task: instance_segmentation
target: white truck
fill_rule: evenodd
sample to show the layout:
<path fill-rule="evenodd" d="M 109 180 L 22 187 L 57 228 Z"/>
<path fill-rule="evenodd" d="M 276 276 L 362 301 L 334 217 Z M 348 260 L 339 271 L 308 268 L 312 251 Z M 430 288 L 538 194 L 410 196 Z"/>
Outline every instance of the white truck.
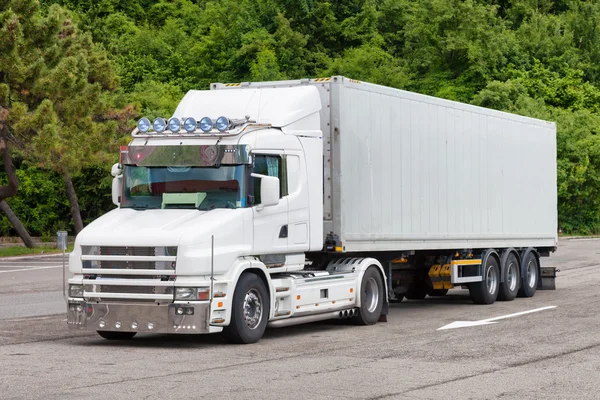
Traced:
<path fill-rule="evenodd" d="M 113 167 L 113 201 L 118 207 L 92 222 L 77 237 L 69 261 L 68 325 L 72 328 L 94 330 L 106 339 L 127 339 L 139 332 L 189 334 L 222 332 L 227 339 L 241 344 L 259 341 L 267 326 L 276 327 L 344 317 L 358 324 L 373 324 L 386 315 L 389 302 L 443 295 L 452 287 L 468 288 L 473 301 L 482 304 L 533 296 L 540 283 L 540 257 L 549 255 L 557 247 L 556 124 L 335 76 L 330 78 L 211 85 L 211 91 L 191 90 L 184 96 L 171 119 L 140 120 L 129 145 L 121 149 L 121 162 Z"/>

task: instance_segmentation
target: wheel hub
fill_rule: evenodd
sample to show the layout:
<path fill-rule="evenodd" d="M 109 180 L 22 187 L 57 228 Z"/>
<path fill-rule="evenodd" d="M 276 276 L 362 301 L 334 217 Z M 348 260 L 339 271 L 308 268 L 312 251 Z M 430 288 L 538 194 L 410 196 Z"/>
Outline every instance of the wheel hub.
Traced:
<path fill-rule="evenodd" d="M 377 307 L 378 302 L 379 294 L 377 283 L 373 277 L 370 277 L 367 281 L 364 288 L 363 295 L 365 299 L 365 305 L 368 311 L 369 312 L 373 312 Z"/>
<path fill-rule="evenodd" d="M 262 317 L 262 300 L 259 292 L 254 289 L 250 289 L 247 293 L 245 297 L 243 307 L 244 313 L 244 317 L 246 324 L 250 329 L 254 329 L 260 324 Z"/>

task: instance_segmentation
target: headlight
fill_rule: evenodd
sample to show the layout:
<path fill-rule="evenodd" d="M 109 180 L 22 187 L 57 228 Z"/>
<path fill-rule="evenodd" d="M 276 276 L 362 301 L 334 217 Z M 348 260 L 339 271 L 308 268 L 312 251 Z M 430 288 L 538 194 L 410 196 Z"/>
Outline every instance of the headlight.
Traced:
<path fill-rule="evenodd" d="M 174 133 L 178 133 L 180 131 L 181 127 L 181 121 L 177 118 L 171 118 L 168 122 L 168 126 L 170 131 Z"/>
<path fill-rule="evenodd" d="M 187 132 L 191 133 L 195 131 L 197 127 L 197 123 L 195 119 L 191 117 L 189 117 L 185 119 L 184 124 L 184 128 Z"/>
<path fill-rule="evenodd" d="M 148 118 L 142 118 L 138 121 L 137 126 L 139 131 L 143 133 L 144 133 L 148 132 L 151 126 L 151 124 Z"/>
<path fill-rule="evenodd" d="M 156 118 L 153 123 L 153 127 L 156 132 L 158 133 L 162 133 L 166 128 L 166 121 L 162 118 Z"/>
<path fill-rule="evenodd" d="M 217 129 L 222 132 L 228 129 L 230 124 L 229 118 L 222 116 L 217 119 L 216 124 Z"/>
<path fill-rule="evenodd" d="M 213 123 L 210 117 L 205 117 L 200 120 L 200 129 L 205 132 L 209 132 L 211 131 L 213 127 Z"/>
<path fill-rule="evenodd" d="M 72 297 L 78 297 L 82 298 L 83 296 L 84 288 L 83 290 L 83 285 L 77 285 L 79 284 L 75 285 L 69 285 L 69 296 Z"/>
<path fill-rule="evenodd" d="M 181 287 L 177 287 L 175 291 L 175 300 L 186 301 L 205 300 L 209 300 L 210 294 L 210 288 L 208 287 L 189 288 Z"/>

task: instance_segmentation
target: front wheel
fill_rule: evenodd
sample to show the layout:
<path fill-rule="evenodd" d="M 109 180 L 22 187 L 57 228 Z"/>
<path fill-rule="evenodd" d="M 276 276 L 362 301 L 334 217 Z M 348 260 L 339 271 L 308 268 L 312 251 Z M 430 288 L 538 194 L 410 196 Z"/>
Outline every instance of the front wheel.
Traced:
<path fill-rule="evenodd" d="M 371 265 L 364 273 L 361 283 L 360 291 L 361 295 L 360 304 L 358 315 L 353 318 L 353 322 L 359 325 L 371 325 L 376 323 L 380 319 L 384 301 L 384 288 L 383 281 L 377 267 Z"/>
<path fill-rule="evenodd" d="M 269 317 L 270 307 L 270 301 L 268 293 L 263 280 L 255 274 L 251 273 L 243 273 L 238 281 L 234 294 L 232 306 L 232 312 L 230 324 L 223 329 L 223 335 L 229 342 L 241 344 L 248 344 L 258 342 L 262 337 L 265 331 Z"/>
<path fill-rule="evenodd" d="M 97 331 L 98 335 L 105 339 L 110 340 L 129 340 L 133 338 L 136 334 L 136 332 L 125 332 L 103 331 Z"/>

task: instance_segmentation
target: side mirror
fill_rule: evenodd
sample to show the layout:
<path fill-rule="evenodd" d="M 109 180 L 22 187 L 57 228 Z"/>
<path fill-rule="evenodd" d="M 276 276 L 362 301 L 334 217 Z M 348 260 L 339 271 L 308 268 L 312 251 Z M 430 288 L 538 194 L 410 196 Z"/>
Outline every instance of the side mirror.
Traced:
<path fill-rule="evenodd" d="M 112 200 L 114 204 L 118 207 L 120 206 L 120 199 L 122 191 L 122 185 L 123 177 L 124 176 L 120 175 L 114 177 L 112 183 Z"/>
<path fill-rule="evenodd" d="M 259 206 L 265 207 L 277 205 L 279 203 L 280 195 L 280 187 L 279 178 L 275 177 L 257 174 L 251 174 L 252 177 L 261 179 L 261 202 Z"/>
<path fill-rule="evenodd" d="M 122 166 L 118 163 L 117 163 L 112 166 L 111 173 L 112 176 L 115 177 L 121 174 L 122 172 Z"/>

